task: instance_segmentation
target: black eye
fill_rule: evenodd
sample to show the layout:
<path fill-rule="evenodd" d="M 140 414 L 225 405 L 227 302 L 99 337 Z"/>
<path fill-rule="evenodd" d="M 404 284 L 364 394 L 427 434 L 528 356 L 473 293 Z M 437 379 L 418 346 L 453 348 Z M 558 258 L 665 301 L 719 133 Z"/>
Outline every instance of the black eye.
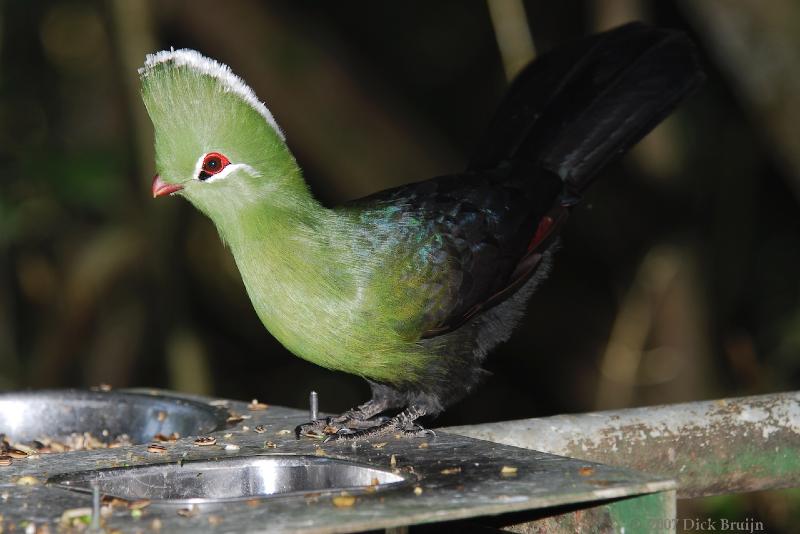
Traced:
<path fill-rule="evenodd" d="M 204 159 L 202 164 L 201 171 L 198 177 L 201 180 L 205 180 L 224 169 L 230 162 L 227 157 L 219 153 L 213 152 L 207 154 Z"/>

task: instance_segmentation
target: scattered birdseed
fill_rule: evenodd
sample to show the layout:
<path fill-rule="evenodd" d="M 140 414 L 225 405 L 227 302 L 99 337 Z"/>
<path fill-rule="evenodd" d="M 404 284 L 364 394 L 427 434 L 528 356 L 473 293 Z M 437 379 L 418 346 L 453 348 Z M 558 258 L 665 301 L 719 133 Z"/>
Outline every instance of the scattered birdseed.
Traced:
<path fill-rule="evenodd" d="M 340 495 L 332 498 L 332 502 L 334 506 L 339 507 L 351 507 L 355 504 L 356 500 L 355 496 L 347 495 Z"/>
<path fill-rule="evenodd" d="M 99 384 L 97 387 L 100 391 L 107 392 L 112 390 L 112 386 L 109 384 L 101 383 L 103 384 Z"/>
<path fill-rule="evenodd" d="M 325 450 L 320 447 L 316 447 L 315 450 L 315 455 L 318 456 L 326 456 L 326 454 Z"/>
<path fill-rule="evenodd" d="M 268 448 L 277 448 L 278 446 L 277 444 L 271 441 L 266 441 L 265 443 L 265 447 Z"/>
<path fill-rule="evenodd" d="M 246 432 L 250 430 L 250 427 L 245 425 L 245 426 L 242 427 L 242 431 L 245 431 Z"/>
<path fill-rule="evenodd" d="M 518 468 L 513 466 L 506 466 L 504 465 L 501 469 L 501 475 L 504 476 L 516 476 L 517 472 L 518 472 Z"/>
<path fill-rule="evenodd" d="M 264 403 L 258 402 L 258 400 L 256 399 L 252 399 L 251 403 L 248 405 L 248 409 L 252 411 L 262 411 L 267 409 L 268 405 Z"/>
<path fill-rule="evenodd" d="M 227 451 L 236 451 L 240 450 L 240 446 L 235 444 L 228 443 L 227 445 L 226 443 L 224 449 Z"/>
<path fill-rule="evenodd" d="M 155 531 L 160 531 L 162 527 L 162 522 L 159 518 L 155 518 L 151 521 L 150 525 L 151 529 Z"/>
<path fill-rule="evenodd" d="M 23 454 L 30 456 L 37 454 L 59 453 L 80 450 L 86 450 L 112 448 L 132 444 L 129 436 L 125 434 L 117 436 L 113 441 L 109 443 L 94 436 L 89 432 L 83 433 L 74 433 L 67 436 L 58 441 L 51 437 L 42 437 L 37 440 L 31 440 L 28 444 L 18 443 L 11 444 L 5 439 L 0 440 L 0 451 L 4 450 L 8 453 L 1 453 L 17 459 L 24 458 Z"/>
<path fill-rule="evenodd" d="M 254 427 L 254 431 L 257 433 L 264 433 L 267 429 L 265 425 L 256 425 L 258 426 Z"/>
<path fill-rule="evenodd" d="M 423 442 L 417 447 L 420 449 L 425 449 L 429 448 L 429 443 L 427 442 Z"/>
<path fill-rule="evenodd" d="M 0 466 L 10 466 L 12 463 L 12 459 L 10 456 L 4 455 L 0 455 Z"/>
<path fill-rule="evenodd" d="M 163 454 L 167 452 L 167 448 L 164 446 L 157 443 L 150 443 L 147 448 L 147 452 L 152 453 L 159 454 Z"/>
<path fill-rule="evenodd" d="M 157 419 L 160 423 L 161 422 L 165 421 L 168 415 L 167 412 L 163 411 L 158 411 L 157 414 Z"/>
<path fill-rule="evenodd" d="M 200 446 L 208 446 L 215 445 L 217 441 L 215 437 L 211 436 L 205 436 L 203 437 L 199 437 L 194 440 L 194 444 Z"/>
<path fill-rule="evenodd" d="M 423 491 L 422 487 L 418 486 L 415 486 L 413 490 L 414 494 L 418 496 L 422 494 L 423 492 Z"/>
<path fill-rule="evenodd" d="M 29 476 L 23 476 L 16 480 L 16 485 L 23 486 L 32 486 L 40 484 L 40 480 L 32 476 L 28 475 Z"/>
<path fill-rule="evenodd" d="M 292 431 L 287 429 L 283 429 L 279 431 L 276 433 L 279 435 L 286 435 L 291 434 Z"/>
<path fill-rule="evenodd" d="M 595 473 L 594 472 L 594 468 L 588 466 L 585 466 L 580 468 L 579 469 L 578 471 L 581 476 L 590 476 Z"/>
<path fill-rule="evenodd" d="M 454 467 L 450 468 L 446 468 L 440 471 L 441 474 L 448 475 L 457 474 L 461 472 L 461 467 Z"/>
<path fill-rule="evenodd" d="M 226 420 L 228 424 L 235 424 L 240 422 L 244 420 L 244 416 L 237 414 L 231 414 Z"/>
<path fill-rule="evenodd" d="M 228 438 L 232 437 L 233 434 L 231 433 L 225 433 L 223 437 L 227 439 Z"/>
<path fill-rule="evenodd" d="M 390 466 L 392 467 L 396 467 L 397 463 L 397 460 L 395 454 L 392 454 L 390 458 Z"/>
<path fill-rule="evenodd" d="M 207 519 L 209 524 L 212 526 L 217 526 L 221 524 L 223 520 L 222 516 L 216 515 L 209 515 Z"/>
<path fill-rule="evenodd" d="M 387 444 L 387 442 L 380 442 L 382 443 L 378 443 L 372 444 L 372 447 L 376 449 L 380 449 L 386 446 Z"/>

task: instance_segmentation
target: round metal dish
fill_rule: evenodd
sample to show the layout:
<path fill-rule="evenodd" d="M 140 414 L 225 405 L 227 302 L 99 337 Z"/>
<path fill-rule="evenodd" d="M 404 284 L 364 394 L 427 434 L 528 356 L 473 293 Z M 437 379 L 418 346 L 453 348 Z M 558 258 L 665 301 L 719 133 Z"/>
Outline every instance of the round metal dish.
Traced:
<path fill-rule="evenodd" d="M 53 477 L 47 483 L 78 491 L 91 492 L 91 482 L 96 480 L 101 494 L 128 500 L 144 499 L 176 504 L 220 502 L 295 495 L 346 491 L 350 493 L 371 492 L 394 488 L 408 483 L 405 477 L 390 471 L 335 458 L 298 455 L 258 455 L 254 456 L 220 458 L 129 467 L 113 468 L 78 472 Z"/>
<path fill-rule="evenodd" d="M 58 439 L 74 434 L 88 433 L 102 441 L 109 441 L 126 434 L 134 444 L 145 443 L 152 440 L 156 434 L 170 435 L 175 432 L 181 436 L 203 434 L 224 427 L 227 414 L 225 409 L 199 402 L 175 397 L 118 391 L 54 390 L 29 391 L 0 394 L 0 433 L 13 440 L 20 441 L 42 440 L 43 438 Z"/>

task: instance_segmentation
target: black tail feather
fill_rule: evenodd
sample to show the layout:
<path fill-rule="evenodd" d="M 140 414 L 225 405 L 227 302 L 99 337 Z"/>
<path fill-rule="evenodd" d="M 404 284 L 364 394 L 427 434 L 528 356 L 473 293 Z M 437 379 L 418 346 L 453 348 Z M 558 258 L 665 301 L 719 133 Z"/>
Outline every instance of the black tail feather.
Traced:
<path fill-rule="evenodd" d="M 599 34 L 542 56 L 525 69 L 513 83 L 490 126 L 485 140 L 468 167 L 473 170 L 495 168 L 505 161 L 526 160 L 558 174 L 567 184 L 570 193 L 578 195 L 587 187 L 600 169 L 633 146 L 671 112 L 683 99 L 697 88 L 704 78 L 692 42 L 680 31 L 653 28 L 641 23 L 631 23 L 605 33 Z"/>

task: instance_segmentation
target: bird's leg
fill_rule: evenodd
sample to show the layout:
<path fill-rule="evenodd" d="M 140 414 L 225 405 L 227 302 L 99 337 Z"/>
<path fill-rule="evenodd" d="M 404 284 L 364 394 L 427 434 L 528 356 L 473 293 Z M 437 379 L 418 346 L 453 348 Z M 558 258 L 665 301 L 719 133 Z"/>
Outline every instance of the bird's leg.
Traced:
<path fill-rule="evenodd" d="M 345 412 L 339 416 L 322 418 L 295 427 L 295 433 L 297 438 L 303 435 L 314 436 L 325 434 L 334 434 L 341 430 L 346 429 L 358 430 L 371 428 L 383 422 L 382 420 L 372 420 L 372 418 L 391 407 L 387 399 L 381 398 L 373 398 L 367 402 Z"/>
<path fill-rule="evenodd" d="M 326 438 L 324 442 L 337 441 L 351 441 L 371 438 L 397 432 L 418 436 L 425 432 L 419 425 L 415 424 L 415 421 L 426 414 L 426 409 L 420 406 L 411 405 L 393 417 L 383 422 L 372 427 L 358 430 L 354 432 L 338 432 Z"/>
<path fill-rule="evenodd" d="M 366 422 L 382 412 L 390 408 L 389 402 L 385 399 L 377 399 L 373 398 L 367 402 L 352 409 L 336 417 L 330 418 L 329 424 L 333 424 L 349 428 L 363 428 Z M 367 424 L 366 429 L 375 425 L 374 421 L 372 424 Z"/>

